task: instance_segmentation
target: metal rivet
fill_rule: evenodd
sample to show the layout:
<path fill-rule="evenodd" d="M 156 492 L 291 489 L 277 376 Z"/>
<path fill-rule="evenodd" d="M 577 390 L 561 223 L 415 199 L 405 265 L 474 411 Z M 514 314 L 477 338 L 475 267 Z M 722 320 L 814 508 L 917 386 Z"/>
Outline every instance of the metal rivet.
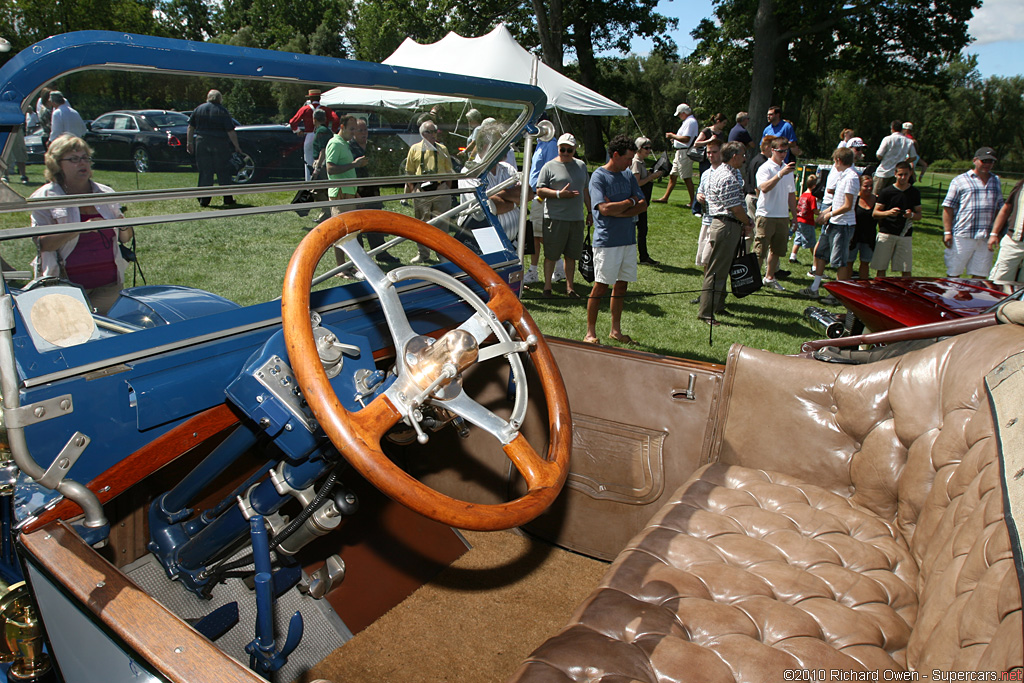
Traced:
<path fill-rule="evenodd" d="M 45 415 L 45 408 L 41 406 L 34 407 L 33 413 L 35 417 L 40 418 Z"/>
<path fill-rule="evenodd" d="M 82 447 L 86 444 L 86 440 L 84 436 L 80 436 L 76 439 L 75 444 L 78 447 Z"/>
<path fill-rule="evenodd" d="M 60 408 L 65 411 L 69 410 L 71 406 L 71 403 L 69 399 L 63 399 L 60 403 Z"/>
<path fill-rule="evenodd" d="M 96 583 L 96 587 L 98 588 L 102 588 L 105 587 L 105 583 L 104 581 L 100 581 Z"/>
<path fill-rule="evenodd" d="M 67 458 L 63 458 L 58 462 L 58 467 L 61 469 L 68 469 L 70 466 L 70 460 Z"/>
<path fill-rule="evenodd" d="M 174 648 L 173 652 L 176 654 L 180 654 L 184 652 L 185 648 L 181 646 L 179 646 Z"/>
<path fill-rule="evenodd" d="M 105 493 L 110 491 L 111 489 L 111 487 L 109 486 L 105 486 L 99 490 L 99 493 Z"/>

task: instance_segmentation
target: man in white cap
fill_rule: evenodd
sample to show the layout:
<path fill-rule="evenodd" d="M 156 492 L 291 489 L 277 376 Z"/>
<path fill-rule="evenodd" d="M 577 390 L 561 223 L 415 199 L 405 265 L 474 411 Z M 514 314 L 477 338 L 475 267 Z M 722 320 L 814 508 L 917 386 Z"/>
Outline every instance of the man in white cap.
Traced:
<path fill-rule="evenodd" d="M 671 140 L 675 152 L 668 185 L 664 194 L 660 199 L 651 200 L 655 203 L 667 203 L 669 197 L 673 191 L 678 178 L 682 178 L 689 192 L 689 205 L 694 204 L 695 192 L 692 178 L 694 162 L 685 155 L 698 136 L 699 126 L 697 119 L 692 115 L 692 110 L 688 104 L 682 103 L 676 107 L 675 115 L 682 121 L 677 133 L 665 132 L 666 139 Z"/>
<path fill-rule="evenodd" d="M 552 296 L 551 284 L 556 262 L 560 256 L 564 257 L 567 295 L 572 298 L 579 298 L 574 287 L 575 262 L 582 254 L 585 226 L 593 223 L 591 211 L 586 164 L 575 157 L 576 139 L 571 133 L 565 133 L 558 140 L 558 156 L 545 164 L 541 170 L 537 182 L 537 195 L 544 200 L 547 219 L 544 225 L 543 245 L 544 249 L 544 297 Z"/>

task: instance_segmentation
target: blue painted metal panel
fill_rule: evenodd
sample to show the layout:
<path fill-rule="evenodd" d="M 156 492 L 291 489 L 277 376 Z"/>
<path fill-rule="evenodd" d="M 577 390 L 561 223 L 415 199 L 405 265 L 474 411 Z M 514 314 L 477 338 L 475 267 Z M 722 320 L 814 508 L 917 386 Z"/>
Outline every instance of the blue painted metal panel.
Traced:
<path fill-rule="evenodd" d="M 22 391 L 22 404 L 68 394 L 74 395 L 74 413 L 25 428 L 30 448 L 44 468 L 79 429 L 94 439 L 68 476 L 87 483 L 120 460 L 193 415 L 225 401 L 225 388 L 242 370 L 248 358 L 281 328 L 276 319 L 280 312 L 280 302 L 267 302 L 235 311 L 136 332 L 44 354 L 35 353 L 26 334 L 18 337 L 30 348 L 17 350 L 35 358 L 37 368 L 66 369 L 81 356 L 83 362 L 96 360 L 256 322 L 265 326 L 132 362 L 121 372 L 92 377 L 79 376 Z M 456 325 L 471 316 L 472 310 L 445 290 L 431 286 L 402 293 L 403 304 L 414 330 L 423 334 Z M 374 351 L 391 346 L 392 340 L 375 299 L 324 312 L 323 324 L 366 338 Z M 312 299 L 315 308 L 328 307 L 372 291 L 364 282 L 314 293 Z M 458 273 L 452 263 L 438 267 Z M 51 357 L 60 358 L 60 363 L 47 363 Z M 481 289 L 473 283 L 472 288 L 482 295 Z"/>

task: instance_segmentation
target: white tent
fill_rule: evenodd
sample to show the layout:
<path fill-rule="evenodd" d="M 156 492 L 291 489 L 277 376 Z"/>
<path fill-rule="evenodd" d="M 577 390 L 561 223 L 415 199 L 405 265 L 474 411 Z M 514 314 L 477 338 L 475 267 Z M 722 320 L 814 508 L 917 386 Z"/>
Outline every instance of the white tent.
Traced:
<path fill-rule="evenodd" d="M 422 45 L 407 38 L 391 56 L 384 60 L 384 64 L 529 84 L 535 58 L 518 44 L 504 25 L 498 25 L 490 34 L 475 38 L 466 38 L 452 32 L 436 44 Z M 630 114 L 628 109 L 561 74 L 543 63 L 538 63 L 538 86 L 545 92 L 549 107 L 577 114 L 624 116 Z M 324 93 L 321 101 L 328 106 L 383 106 L 407 109 L 419 108 L 440 102 L 463 101 L 463 98 L 405 92 L 390 92 L 361 88 L 335 88 Z"/>
<path fill-rule="evenodd" d="M 396 109 L 408 109 L 412 110 L 426 108 L 438 103 L 457 102 L 464 102 L 466 98 L 458 97 L 407 92 L 380 90 L 368 88 L 348 87 L 336 87 L 322 94 L 321 101 L 327 107 L 384 107 Z"/>
<path fill-rule="evenodd" d="M 501 24 L 485 36 L 466 38 L 452 32 L 436 43 L 423 46 L 408 37 L 392 55 L 382 62 L 387 65 L 408 67 L 529 84 L 534 57 L 519 45 L 505 26 Z M 539 66 L 537 84 L 545 93 L 550 107 L 577 114 L 623 116 L 630 114 L 628 109 L 561 74 L 541 62 Z"/>

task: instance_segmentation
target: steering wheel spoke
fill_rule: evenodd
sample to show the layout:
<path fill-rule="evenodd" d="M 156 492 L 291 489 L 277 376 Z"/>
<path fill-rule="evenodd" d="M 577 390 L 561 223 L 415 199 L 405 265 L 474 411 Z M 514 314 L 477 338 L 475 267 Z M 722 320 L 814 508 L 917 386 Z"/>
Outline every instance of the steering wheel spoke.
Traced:
<path fill-rule="evenodd" d="M 377 294 L 385 315 L 385 319 L 397 348 L 402 348 L 415 334 L 404 311 L 394 280 L 389 273 L 385 273 L 369 255 L 363 250 L 354 233 L 336 243 L 365 277 L 367 282 Z"/>
<path fill-rule="evenodd" d="M 504 446 L 511 442 L 518 434 L 520 423 L 508 421 L 500 417 L 465 393 L 463 391 L 451 399 L 436 402 L 441 406 L 465 419 L 469 423 L 486 431 L 499 441 Z"/>
<path fill-rule="evenodd" d="M 509 286 L 474 253 L 448 235 L 413 218 L 392 212 L 366 210 L 349 212 L 320 224 L 301 241 L 287 269 L 282 300 L 283 326 L 289 357 L 297 380 L 317 420 L 339 451 L 364 477 L 391 498 L 428 517 L 454 527 L 478 530 L 499 530 L 521 525 L 541 514 L 553 501 L 567 478 L 571 445 L 571 422 L 565 389 L 552 355 L 538 328 Z M 357 413 L 350 413 L 338 402 L 317 353 L 309 321 L 310 289 L 317 263 L 337 242 L 378 295 L 397 353 L 397 377 L 389 388 Z M 444 408 L 495 437 L 526 482 L 528 491 L 517 499 L 495 504 L 481 504 L 453 499 L 412 478 L 382 452 L 380 443 L 385 433 L 402 419 L 416 420 L 416 411 L 429 404 Z M 419 279 L 442 287 L 461 297 L 474 312 L 469 319 L 437 339 L 415 334 L 394 285 L 405 279 Z M 384 273 L 357 243 L 357 232 L 379 232 L 416 241 L 450 259 L 487 292 L 486 304 L 468 285 L 440 270 L 417 266 L 404 266 Z M 516 393 L 509 420 L 504 419 L 463 392 L 460 376 L 469 366 L 501 356 L 508 360 Z M 529 352 L 547 402 L 550 441 L 546 457 L 539 456 L 519 431 L 526 414 L 527 396 L 523 354 Z M 512 322 L 521 341 L 515 341 L 504 326 Z M 493 337 L 495 343 L 479 347 Z"/>

